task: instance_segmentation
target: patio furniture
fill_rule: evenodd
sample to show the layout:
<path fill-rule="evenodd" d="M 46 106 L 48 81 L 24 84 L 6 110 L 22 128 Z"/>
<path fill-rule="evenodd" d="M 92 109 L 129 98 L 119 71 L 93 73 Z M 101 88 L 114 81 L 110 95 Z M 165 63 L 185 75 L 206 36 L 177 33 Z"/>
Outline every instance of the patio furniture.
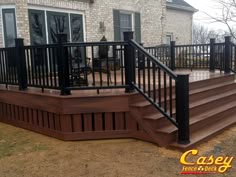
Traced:
<path fill-rule="evenodd" d="M 83 86 L 88 86 L 88 75 L 92 73 L 92 68 L 90 66 L 90 61 L 91 59 L 86 57 L 86 64 L 81 61 L 83 60 L 79 59 L 72 59 L 71 77 L 72 85 Z"/>
<path fill-rule="evenodd" d="M 120 63 L 120 59 L 113 57 L 107 57 L 105 58 L 94 58 L 93 61 L 93 72 L 107 73 L 106 74 L 108 75 L 109 82 L 112 83 L 111 75 L 111 71 L 114 70 L 115 70 L 119 69 Z"/>

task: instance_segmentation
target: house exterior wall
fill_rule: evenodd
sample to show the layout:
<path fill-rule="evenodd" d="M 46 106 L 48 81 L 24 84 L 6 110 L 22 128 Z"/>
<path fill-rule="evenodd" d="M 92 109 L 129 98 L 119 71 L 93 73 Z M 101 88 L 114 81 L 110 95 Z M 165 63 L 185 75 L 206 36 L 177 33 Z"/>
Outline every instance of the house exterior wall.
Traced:
<path fill-rule="evenodd" d="M 176 41 L 177 44 L 191 44 L 192 42 L 192 22 L 193 14 L 192 12 L 188 12 L 177 10 L 171 9 L 167 9 L 166 14 L 166 23 L 165 28 L 166 34 L 171 34 L 172 36 L 172 40 Z"/>
<path fill-rule="evenodd" d="M 99 41 L 104 34 L 109 41 L 114 41 L 114 30 L 113 13 L 113 9 L 122 10 L 132 12 L 140 12 L 141 16 L 141 31 L 142 41 L 147 46 L 155 45 L 163 42 L 164 33 L 163 30 L 162 16 L 165 16 L 165 1 L 161 0 L 148 0 L 150 1 L 142 0 L 118 0 L 94 0 L 94 3 L 89 3 L 89 1 L 83 0 L 8 0 L 7 2 L 4 0 L 0 0 L 0 6 L 3 7 L 7 5 L 11 5 L 15 6 L 16 10 L 17 36 L 25 39 L 25 44 L 29 44 L 30 42 L 28 9 L 32 7 L 42 8 L 52 8 L 64 10 L 80 11 L 84 14 L 85 24 L 85 40 L 89 42 L 94 41 Z M 1 48 L 3 45 L 3 38 L 2 17 L 0 23 L 0 42 Z M 101 31 L 99 26 L 100 22 L 104 22 L 106 29 L 105 31 Z"/>

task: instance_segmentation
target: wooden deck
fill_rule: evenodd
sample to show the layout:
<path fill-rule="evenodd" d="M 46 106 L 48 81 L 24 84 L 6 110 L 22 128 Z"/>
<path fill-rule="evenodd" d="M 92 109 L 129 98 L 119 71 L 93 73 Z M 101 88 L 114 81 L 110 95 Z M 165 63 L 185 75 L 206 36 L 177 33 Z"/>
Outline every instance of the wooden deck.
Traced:
<path fill-rule="evenodd" d="M 122 89 L 116 89 L 100 90 L 98 95 L 97 90 L 88 90 L 72 91 L 72 95 L 66 96 L 60 96 L 60 92 L 56 90 L 46 90 L 43 94 L 40 89 L 30 88 L 26 91 L 19 91 L 17 86 L 9 86 L 7 90 L 3 84 L 0 89 L 0 121 L 13 125 L 37 132 L 63 140 L 83 140 L 96 139 L 119 138 L 135 138 L 155 143 L 166 146 L 167 141 L 173 141 L 173 137 L 170 139 L 166 138 L 166 142 L 162 144 L 158 139 L 160 136 L 155 137 L 150 136 L 150 132 L 147 128 L 153 129 L 149 126 L 145 127 L 146 124 L 143 119 L 139 118 L 133 114 L 131 114 L 131 110 L 134 109 L 133 104 L 139 102 L 142 107 L 137 109 L 142 110 L 140 114 L 154 113 L 149 104 L 143 102 L 143 97 L 136 92 L 128 94 Z M 212 73 L 202 70 L 196 70 L 192 71 L 188 70 L 178 70 L 177 73 L 182 74 L 190 74 L 190 84 L 194 85 L 195 89 L 200 89 L 196 86 L 202 87 L 203 83 L 207 86 L 207 82 L 213 79 L 216 82 L 220 82 L 221 78 L 223 78 L 227 75 L 219 72 Z M 150 120 L 146 122 L 154 123 Z M 165 121 L 162 125 L 166 125 Z M 230 80 L 233 80 L 230 75 Z"/>
<path fill-rule="evenodd" d="M 174 71 L 178 74 L 189 74 L 189 79 L 190 83 L 213 78 L 224 76 L 224 73 L 218 71 L 214 72 L 210 72 L 207 70 L 192 70 L 194 71 L 189 70 L 185 70 L 182 69 Z M 99 89 L 99 95 L 97 89 L 93 89 L 95 90 L 80 90 L 72 91 L 72 96 L 78 97 L 97 96 L 108 96 L 123 95 L 124 93 L 124 89 Z M 45 89 L 43 94 L 46 95 L 60 95 L 60 91 L 51 89 Z M 42 91 L 42 89 L 38 88 L 33 88 L 29 87 L 27 91 L 23 92 L 30 93 L 39 93 L 39 95 Z M 121 81 L 121 73 L 120 71 L 116 71 L 116 77 L 117 85 L 122 82 Z M 103 85 L 107 87 L 107 78 L 105 74 L 103 74 Z M 8 86 L 8 90 L 18 90 L 18 86 Z M 92 85 L 92 74 L 88 75 L 88 79 L 89 85 Z M 111 73 L 111 75 L 112 83 L 109 83 L 110 86 L 114 85 L 114 74 Z M 100 78 L 100 74 L 96 72 L 95 77 L 96 79 Z M 5 85 L 0 85 L 0 89 L 4 90 L 6 89 Z M 143 79 L 142 70 L 141 73 L 141 83 L 143 83 Z M 147 75 L 145 79 L 147 82 Z"/>

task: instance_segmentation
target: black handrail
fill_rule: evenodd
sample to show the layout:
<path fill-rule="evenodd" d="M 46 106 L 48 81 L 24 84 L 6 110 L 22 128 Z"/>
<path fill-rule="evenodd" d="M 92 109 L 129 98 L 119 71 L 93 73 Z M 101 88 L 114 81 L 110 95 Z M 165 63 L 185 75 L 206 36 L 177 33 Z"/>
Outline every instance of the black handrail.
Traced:
<path fill-rule="evenodd" d="M 167 73 L 174 79 L 177 80 L 177 74 L 175 73 L 170 69 L 162 63 L 156 58 L 149 53 L 141 46 L 134 40 L 131 40 L 130 45 L 134 47 L 140 51 L 138 52 L 140 52 L 144 55 L 145 55 L 153 61 L 151 62 L 154 62 L 159 67 Z"/>
<path fill-rule="evenodd" d="M 131 82 L 131 90 L 134 89 L 140 93 L 148 101 L 168 120 L 175 126 L 178 128 L 178 142 L 181 144 L 187 144 L 190 142 L 189 137 L 189 75 L 178 75 L 166 66 L 153 56 L 144 48 L 136 42 L 130 38 L 129 42 L 129 46 L 132 46 L 126 49 L 128 54 L 126 58 L 131 66 L 129 66 L 128 71 L 130 71 L 131 75 L 129 79 Z M 135 67 L 131 65 L 137 65 Z"/>
<path fill-rule="evenodd" d="M 172 107 L 172 100 L 170 100 L 171 104 L 167 104 L 167 91 L 172 92 L 172 80 L 177 81 L 178 76 L 171 70 L 166 66 L 159 61 L 153 56 L 149 53 L 141 46 L 140 46 L 136 41 L 132 40 L 128 43 L 139 53 L 138 60 L 139 64 L 141 59 L 146 61 L 142 61 L 147 63 L 147 67 L 146 68 L 142 68 L 143 70 L 143 75 L 143 83 L 141 83 L 140 78 L 140 72 L 139 70 L 141 69 L 138 65 L 138 85 L 134 80 L 133 87 L 141 94 L 156 108 L 172 123 L 177 127 L 178 127 L 178 123 L 177 122 L 173 117 L 172 112 L 173 112 Z M 153 93 L 156 92 L 156 84 L 159 89 L 159 94 L 157 95 L 159 96 L 155 95 L 152 96 L 151 90 L 151 81 L 153 85 L 154 86 L 153 91 Z M 161 91 L 162 87 L 161 89 L 162 71 L 164 74 L 164 79 L 163 77 L 164 87 L 162 93 Z M 167 88 L 167 80 L 171 82 L 169 86 L 169 88 Z M 173 99 L 172 93 L 169 93 L 169 97 Z M 147 89 L 146 86 L 146 77 L 148 77 L 147 82 Z M 155 70 L 149 71 L 155 67 L 156 71 Z M 167 105 L 169 106 L 169 110 L 167 110 Z M 167 77 L 168 76 L 171 78 L 167 79 Z M 158 77 L 154 76 L 158 75 Z M 164 97 L 163 99 L 160 97 Z"/>
<path fill-rule="evenodd" d="M 114 45 L 128 45 L 128 42 L 118 41 L 119 42 L 107 41 L 105 42 L 85 42 L 69 43 L 64 43 L 63 46 L 77 47 L 78 46 L 84 47 L 87 46 L 101 46 L 105 45 L 109 46 Z"/>

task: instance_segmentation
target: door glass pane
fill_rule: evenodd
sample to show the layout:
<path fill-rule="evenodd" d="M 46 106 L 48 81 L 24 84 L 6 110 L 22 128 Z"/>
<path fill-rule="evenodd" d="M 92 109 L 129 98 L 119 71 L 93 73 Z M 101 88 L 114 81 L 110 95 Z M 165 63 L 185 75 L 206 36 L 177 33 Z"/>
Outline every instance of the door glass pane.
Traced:
<path fill-rule="evenodd" d="M 83 26 L 83 20 L 82 15 L 75 14 L 71 14 L 70 16 L 71 26 L 71 38 L 72 42 L 82 42 L 84 41 Z M 85 49 L 82 47 L 73 47 L 71 53 L 72 56 L 75 61 L 73 62 L 78 63 L 84 63 L 85 61 Z"/>
<path fill-rule="evenodd" d="M 72 42 L 82 42 L 84 41 L 83 30 L 83 20 L 82 15 L 71 14 L 70 19 L 71 17 L 71 30 Z"/>
<path fill-rule="evenodd" d="M 57 43 L 57 34 L 62 33 L 66 33 L 68 36 L 68 40 L 69 38 L 69 19 L 68 14 L 55 12 L 47 12 L 47 16 L 48 30 L 48 34 L 49 42 L 50 44 Z"/>
<path fill-rule="evenodd" d="M 121 40 L 124 40 L 123 33 L 124 32 L 128 31 L 132 31 L 132 15 L 130 14 L 124 14 L 120 13 L 120 28 L 121 36 Z"/>
<path fill-rule="evenodd" d="M 15 10 L 13 9 L 4 9 L 2 10 L 3 14 L 3 22 L 4 30 L 5 46 L 8 47 L 14 47 L 15 45 L 15 38 L 17 37 L 16 32 L 16 27 L 15 14 Z"/>
<path fill-rule="evenodd" d="M 45 18 L 44 11 L 34 10 L 29 10 L 29 18 L 30 30 L 31 40 L 31 44 L 34 45 L 46 44 L 46 40 L 45 23 Z"/>

